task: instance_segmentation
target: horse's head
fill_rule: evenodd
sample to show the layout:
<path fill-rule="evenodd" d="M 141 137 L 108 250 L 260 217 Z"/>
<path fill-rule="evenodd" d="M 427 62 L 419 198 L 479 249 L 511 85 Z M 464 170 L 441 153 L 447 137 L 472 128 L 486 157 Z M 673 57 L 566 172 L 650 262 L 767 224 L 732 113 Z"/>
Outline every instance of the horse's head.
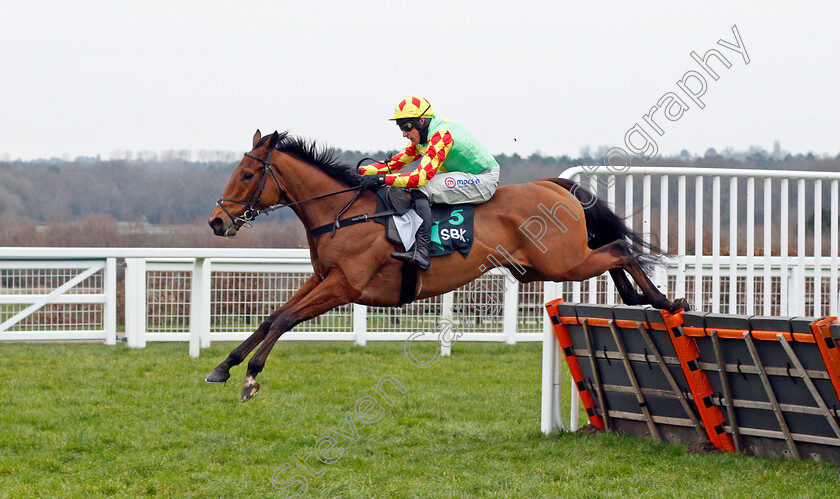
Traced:
<path fill-rule="evenodd" d="M 275 204 L 287 202 L 286 195 L 272 166 L 272 154 L 278 142 L 283 140 L 285 134 L 274 133 L 264 138 L 258 129 L 254 135 L 252 149 L 240 162 L 236 167 L 208 222 L 217 236 L 233 236 L 241 226 L 253 219 L 260 210 Z"/>

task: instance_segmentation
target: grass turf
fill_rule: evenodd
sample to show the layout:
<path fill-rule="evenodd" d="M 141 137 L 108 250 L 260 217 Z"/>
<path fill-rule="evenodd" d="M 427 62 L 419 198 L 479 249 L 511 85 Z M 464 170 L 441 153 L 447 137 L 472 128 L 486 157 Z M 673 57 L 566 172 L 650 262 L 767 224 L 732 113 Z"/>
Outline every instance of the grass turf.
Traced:
<path fill-rule="evenodd" d="M 299 491 L 297 484 L 282 491 L 272 486 L 301 475 L 311 497 L 513 497 L 688 496 L 721 497 L 835 496 L 840 487 L 838 467 L 824 463 L 753 458 L 741 455 L 691 455 L 683 447 L 603 433 L 594 437 L 559 432 L 547 437 L 539 433 L 541 344 L 457 343 L 452 354 L 426 370 L 414 366 L 403 356 L 403 343 L 370 343 L 364 348 L 345 343 L 279 342 L 260 377 L 262 393 L 244 405 L 238 401 L 244 366 L 236 367 L 227 385 L 208 385 L 201 380 L 235 345 L 218 343 L 202 351 L 200 360 L 188 358 L 186 344 L 153 344 L 139 350 L 93 344 L 2 344 L 0 353 L 0 497 L 148 495 L 192 497 L 284 497 Z M 335 437 L 336 446 L 321 453 L 336 460 L 326 465 L 309 455 L 310 472 L 296 464 L 325 436 Z M 383 410 L 379 420 L 365 425 L 354 413 L 356 402 L 372 396 Z M 388 374 L 406 389 L 402 394 L 387 382 L 382 386 L 395 405 L 388 405 L 371 387 Z M 353 434 L 346 417 L 349 411 L 359 437 L 354 441 L 331 430 L 331 426 Z M 432 356 L 431 344 L 412 349 L 418 359 Z"/>

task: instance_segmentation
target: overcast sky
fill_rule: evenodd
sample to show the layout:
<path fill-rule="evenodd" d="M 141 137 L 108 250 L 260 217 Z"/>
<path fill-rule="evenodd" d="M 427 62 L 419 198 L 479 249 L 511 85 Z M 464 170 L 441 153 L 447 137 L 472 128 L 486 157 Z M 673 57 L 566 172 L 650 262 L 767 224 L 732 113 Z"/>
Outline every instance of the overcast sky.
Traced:
<path fill-rule="evenodd" d="M 492 153 L 578 155 L 584 146 L 626 147 L 625 135 L 636 123 L 655 140 L 660 154 L 679 153 L 682 149 L 701 154 L 709 147 L 745 149 L 754 144 L 771 150 L 776 139 L 785 151 L 838 155 L 840 8 L 836 2 L 686 2 L 372 1 L 24 1 L 0 0 L 0 159 L 92 156 L 111 157 L 116 151 L 247 150 L 254 130 L 285 130 L 341 148 L 367 151 L 399 149 L 406 144 L 389 118 L 396 103 L 409 93 L 425 95 L 438 113 L 464 124 Z M 661 136 L 642 118 L 670 91 L 688 106 L 677 120 L 654 114 Z M 692 70 L 704 76 L 707 86 L 698 106 L 676 83 Z M 732 65 L 728 68 L 713 57 L 709 64 L 720 78 L 716 81 L 689 56 L 692 50 L 702 57 L 713 47 Z M 736 25 L 748 58 L 717 42 L 737 43 L 732 27 Z M 686 87 L 698 91 L 701 82 L 689 76 Z"/>

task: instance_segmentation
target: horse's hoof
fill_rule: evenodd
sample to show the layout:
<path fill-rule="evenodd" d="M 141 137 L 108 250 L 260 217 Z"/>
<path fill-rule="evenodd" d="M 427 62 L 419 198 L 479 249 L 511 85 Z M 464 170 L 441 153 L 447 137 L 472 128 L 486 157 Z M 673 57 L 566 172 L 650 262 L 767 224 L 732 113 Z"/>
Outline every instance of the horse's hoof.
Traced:
<path fill-rule="evenodd" d="M 217 384 L 221 383 L 225 383 L 230 376 L 230 374 L 228 370 L 218 366 L 210 373 L 206 376 L 205 381 L 209 383 Z"/>
<path fill-rule="evenodd" d="M 253 382 L 252 384 L 248 384 L 243 386 L 242 394 L 241 398 L 241 402 L 246 402 L 254 396 L 259 392 L 260 386 L 258 382 Z"/>
<path fill-rule="evenodd" d="M 673 303 L 674 309 L 670 312 L 675 312 L 681 309 L 687 312 L 692 310 L 690 304 L 686 298 L 677 298 Z"/>

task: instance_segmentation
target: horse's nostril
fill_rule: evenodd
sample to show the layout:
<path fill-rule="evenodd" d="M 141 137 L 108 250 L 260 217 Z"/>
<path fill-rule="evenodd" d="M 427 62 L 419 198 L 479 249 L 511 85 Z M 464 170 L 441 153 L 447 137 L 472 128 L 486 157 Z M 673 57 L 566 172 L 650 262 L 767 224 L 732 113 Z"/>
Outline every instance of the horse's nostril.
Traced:
<path fill-rule="evenodd" d="M 209 226 L 213 229 L 215 233 L 217 233 L 222 229 L 224 224 L 222 219 L 219 217 L 215 217 L 208 222 Z"/>

